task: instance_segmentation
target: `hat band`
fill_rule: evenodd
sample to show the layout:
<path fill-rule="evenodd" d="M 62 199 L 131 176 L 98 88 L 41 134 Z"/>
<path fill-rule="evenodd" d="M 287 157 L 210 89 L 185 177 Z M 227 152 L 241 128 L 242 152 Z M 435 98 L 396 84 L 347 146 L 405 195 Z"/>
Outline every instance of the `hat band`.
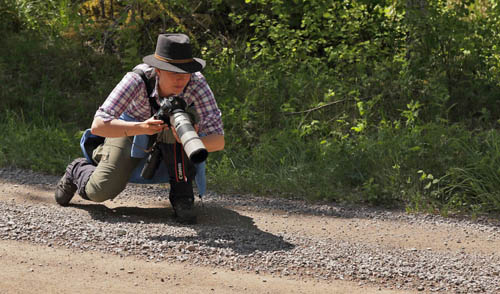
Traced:
<path fill-rule="evenodd" d="M 193 58 L 187 59 L 171 59 L 165 58 L 156 54 L 155 53 L 154 57 L 159 60 L 162 61 L 169 63 L 176 64 L 181 64 L 193 62 Z"/>

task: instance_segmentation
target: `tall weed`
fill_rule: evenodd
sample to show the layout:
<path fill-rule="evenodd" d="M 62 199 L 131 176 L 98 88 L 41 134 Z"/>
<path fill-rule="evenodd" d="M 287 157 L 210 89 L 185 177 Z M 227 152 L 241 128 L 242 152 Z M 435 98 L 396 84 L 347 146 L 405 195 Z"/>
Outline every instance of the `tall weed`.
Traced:
<path fill-rule="evenodd" d="M 440 180 L 442 187 L 440 187 L 438 197 L 447 205 L 443 206 L 446 210 L 479 213 L 489 212 L 500 213 L 500 207 L 500 136 L 497 130 L 490 130 L 476 135 L 468 141 L 464 141 L 460 142 L 461 151 L 465 159 L 464 164 L 450 167 L 445 174 Z"/>

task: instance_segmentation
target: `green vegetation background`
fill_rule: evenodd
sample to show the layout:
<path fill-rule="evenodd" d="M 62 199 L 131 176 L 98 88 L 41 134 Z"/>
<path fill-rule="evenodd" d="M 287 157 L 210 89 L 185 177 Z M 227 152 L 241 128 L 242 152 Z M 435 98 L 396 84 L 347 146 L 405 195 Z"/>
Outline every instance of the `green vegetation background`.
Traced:
<path fill-rule="evenodd" d="M 183 32 L 193 37 L 197 55 L 207 60 L 206 75 L 222 110 L 226 133 L 226 149 L 210 156 L 208 162 L 209 184 L 212 190 L 332 201 L 406 207 L 410 211 L 425 211 L 444 214 L 454 213 L 495 214 L 500 213 L 500 136 L 498 131 L 500 114 L 500 7 L 495 0 L 447 1 L 346 0 L 342 1 L 223 0 L 209 1 L 179 0 L 95 0 L 91 1 L 59 0 L 36 1 L 22 0 L 0 0 L 0 166 L 14 166 L 61 175 L 66 165 L 81 153 L 78 145 L 81 131 L 89 127 L 96 109 L 125 73 L 154 50 L 157 33 Z"/>

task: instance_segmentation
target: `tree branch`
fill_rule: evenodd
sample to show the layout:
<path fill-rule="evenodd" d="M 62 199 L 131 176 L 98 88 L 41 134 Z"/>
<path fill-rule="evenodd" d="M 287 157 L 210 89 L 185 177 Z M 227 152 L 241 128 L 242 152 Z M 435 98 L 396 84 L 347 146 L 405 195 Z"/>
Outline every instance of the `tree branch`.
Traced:
<path fill-rule="evenodd" d="M 342 102 L 346 101 L 348 99 L 341 99 L 343 100 L 339 100 L 328 103 L 324 105 L 319 106 L 314 108 L 302 111 L 292 112 L 283 113 L 286 115 L 291 115 L 307 113 L 307 114 L 313 111 L 319 110 L 326 107 Z"/>

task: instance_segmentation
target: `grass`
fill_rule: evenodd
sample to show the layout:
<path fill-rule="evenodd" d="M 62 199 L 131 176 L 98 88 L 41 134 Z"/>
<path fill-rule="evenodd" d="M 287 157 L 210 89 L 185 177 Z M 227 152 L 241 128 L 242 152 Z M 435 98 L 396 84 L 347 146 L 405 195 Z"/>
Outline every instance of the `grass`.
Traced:
<path fill-rule="evenodd" d="M 0 121 L 0 166 L 12 166 L 55 174 L 61 173 L 69 162 L 75 157 L 79 155 L 79 148 L 76 128 L 65 127 L 59 121 L 43 120 L 27 122 L 24 118 L 19 116 L 12 112 L 6 111 Z"/>
<path fill-rule="evenodd" d="M 500 173 L 497 148 L 500 138 L 495 131 L 487 131 L 473 136 L 464 128 L 457 125 L 450 126 L 434 124 L 422 126 L 419 132 L 408 129 L 380 128 L 375 130 L 369 135 L 353 137 L 342 140 L 333 140 L 322 144 L 315 141 L 307 141 L 292 135 L 281 133 L 262 139 L 258 145 L 248 150 L 228 148 L 209 165 L 211 183 L 221 191 L 242 193 L 249 192 L 262 195 L 279 195 L 316 201 L 320 200 L 388 206 L 406 206 L 411 210 L 433 212 L 440 211 L 444 214 L 450 211 L 468 213 L 500 213 Z"/>

